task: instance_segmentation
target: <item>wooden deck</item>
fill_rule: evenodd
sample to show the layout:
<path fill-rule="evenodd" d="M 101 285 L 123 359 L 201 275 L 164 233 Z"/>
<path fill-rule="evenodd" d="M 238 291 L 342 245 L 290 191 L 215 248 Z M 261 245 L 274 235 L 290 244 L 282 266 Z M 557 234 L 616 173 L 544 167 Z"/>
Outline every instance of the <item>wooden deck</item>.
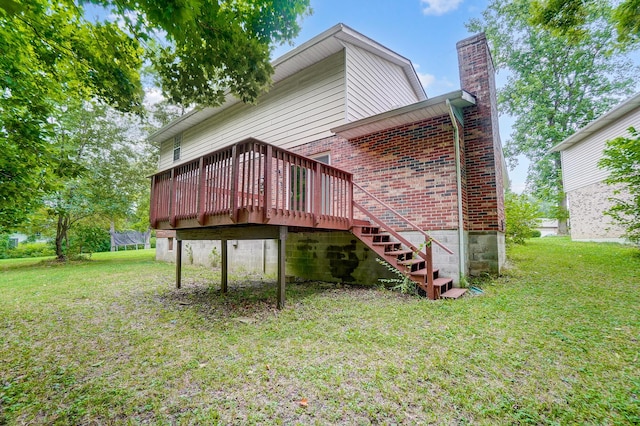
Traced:
<path fill-rule="evenodd" d="M 151 226 L 156 229 L 186 229 L 245 224 L 263 224 L 326 229 L 349 230 L 353 219 L 353 179 L 350 173 L 254 139 L 244 141 L 166 170 L 152 176 L 150 215 Z"/>
<path fill-rule="evenodd" d="M 278 308 L 284 307 L 285 270 L 285 246 L 288 233 L 303 230 L 333 230 L 350 231 L 381 257 L 405 274 L 426 292 L 430 299 L 440 298 L 437 273 L 432 264 L 432 244 L 438 245 L 446 252 L 452 254 L 450 250 L 374 195 L 354 183 L 351 173 L 254 139 L 249 139 L 208 154 L 153 175 L 151 181 L 150 221 L 152 228 L 176 230 L 176 287 L 181 285 L 182 240 L 220 240 L 222 244 L 222 292 L 227 290 L 227 241 L 241 239 L 274 239 L 278 241 Z M 411 228 L 425 237 L 424 248 L 416 247 L 360 204 L 354 200 L 354 188 L 358 189 L 358 195 L 380 205 Z M 452 285 L 452 278 L 446 280 L 448 290 Z"/>

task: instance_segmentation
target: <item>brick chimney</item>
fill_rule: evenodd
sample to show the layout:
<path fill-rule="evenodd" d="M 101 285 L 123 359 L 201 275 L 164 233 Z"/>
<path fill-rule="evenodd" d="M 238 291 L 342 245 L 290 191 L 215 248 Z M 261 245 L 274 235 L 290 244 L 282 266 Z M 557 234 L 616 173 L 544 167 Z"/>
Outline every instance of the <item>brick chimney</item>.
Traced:
<path fill-rule="evenodd" d="M 496 91 L 493 62 L 485 35 L 480 33 L 457 43 L 461 88 L 475 96 L 477 105 L 464 109 L 464 124 L 465 168 L 467 179 L 467 196 L 468 220 L 465 226 L 469 233 L 469 250 L 470 272 L 473 276 L 483 272 L 498 273 L 505 259 L 504 235 L 505 225 L 504 205 L 503 160 L 502 148 L 499 133 Z"/>

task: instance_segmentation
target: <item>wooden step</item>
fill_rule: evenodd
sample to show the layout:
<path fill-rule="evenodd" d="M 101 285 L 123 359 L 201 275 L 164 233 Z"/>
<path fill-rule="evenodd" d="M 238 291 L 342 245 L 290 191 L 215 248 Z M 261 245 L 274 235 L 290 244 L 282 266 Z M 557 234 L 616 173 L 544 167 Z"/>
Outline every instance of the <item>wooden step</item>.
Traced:
<path fill-rule="evenodd" d="M 426 262 L 425 260 L 419 257 L 417 258 L 400 261 L 399 260 L 398 264 L 406 266 L 409 266 L 417 264 L 424 262 Z"/>
<path fill-rule="evenodd" d="M 461 288 L 453 288 L 440 295 L 441 298 L 457 299 L 467 292 L 467 289 Z"/>
<path fill-rule="evenodd" d="M 419 276 L 426 277 L 427 275 L 427 269 L 425 268 L 418 270 L 410 273 L 410 275 L 415 276 Z M 437 278 L 438 277 L 439 269 L 433 269 L 433 274 L 434 278 Z"/>
<path fill-rule="evenodd" d="M 384 251 L 386 252 L 383 254 L 390 256 L 398 256 L 410 254 L 414 254 L 412 250 L 405 250 L 399 249 L 401 250 Z"/>
<path fill-rule="evenodd" d="M 387 241 L 383 242 L 372 242 L 371 244 L 374 246 L 391 246 L 400 248 L 401 246 L 401 244 L 397 242 L 391 241 Z"/>
<path fill-rule="evenodd" d="M 434 287 L 438 287 L 443 288 L 441 287 L 446 286 L 453 283 L 453 279 L 452 278 L 448 278 L 444 277 L 442 278 L 438 278 L 434 279 L 433 283 Z"/>

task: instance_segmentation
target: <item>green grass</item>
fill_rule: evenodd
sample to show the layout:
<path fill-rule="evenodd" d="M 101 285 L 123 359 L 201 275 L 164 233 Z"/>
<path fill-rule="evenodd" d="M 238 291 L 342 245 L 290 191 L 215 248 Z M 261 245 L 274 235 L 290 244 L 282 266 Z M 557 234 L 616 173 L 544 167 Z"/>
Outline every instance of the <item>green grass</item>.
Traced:
<path fill-rule="evenodd" d="M 288 285 L 286 310 L 276 311 L 274 282 L 236 278 L 226 296 L 219 293 L 219 271 L 185 266 L 182 290 L 173 289 L 174 266 L 153 261 L 153 250 L 95 254 L 92 261 L 66 264 L 0 261 L 0 424 L 213 424 L 427 424 L 636 424 L 640 422 L 640 258 L 636 249 L 610 244 L 573 243 L 564 238 L 531 239 L 527 246 L 509 249 L 511 268 L 500 279 L 481 282 L 485 295 L 452 301 L 427 301 L 381 290 L 312 283 Z"/>

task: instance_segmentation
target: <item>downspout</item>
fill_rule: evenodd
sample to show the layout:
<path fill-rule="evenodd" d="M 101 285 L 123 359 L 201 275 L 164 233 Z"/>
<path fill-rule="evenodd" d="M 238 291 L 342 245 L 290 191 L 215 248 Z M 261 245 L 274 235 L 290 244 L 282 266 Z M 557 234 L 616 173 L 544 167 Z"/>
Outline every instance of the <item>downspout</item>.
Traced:
<path fill-rule="evenodd" d="M 456 118 L 450 100 L 446 98 L 446 104 L 449 109 L 449 114 L 452 122 L 454 134 L 455 155 L 456 169 L 457 198 L 458 210 L 458 229 L 459 263 L 459 285 L 463 285 L 465 261 L 466 250 L 464 244 L 464 229 L 463 206 L 462 190 L 461 171 L 461 164 L 459 132 Z"/>

